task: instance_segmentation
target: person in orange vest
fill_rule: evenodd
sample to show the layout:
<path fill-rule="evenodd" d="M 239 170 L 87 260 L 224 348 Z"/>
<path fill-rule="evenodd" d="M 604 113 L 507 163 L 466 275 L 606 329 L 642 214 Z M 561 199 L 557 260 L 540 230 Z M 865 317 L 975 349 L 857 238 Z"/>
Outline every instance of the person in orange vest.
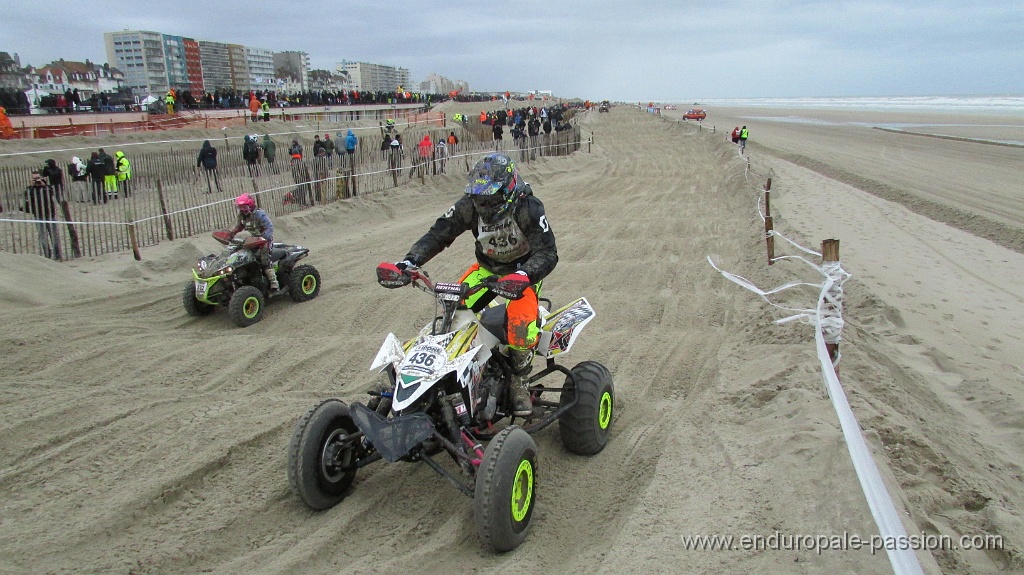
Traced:
<path fill-rule="evenodd" d="M 486 111 L 482 110 L 480 113 L 479 118 L 481 124 L 486 124 L 487 122 L 488 117 Z"/>
<path fill-rule="evenodd" d="M 430 138 L 429 134 L 425 134 L 423 138 L 418 144 L 418 153 L 419 159 L 418 163 L 411 168 L 410 173 L 410 179 L 415 171 L 422 175 L 431 158 L 433 151 L 433 143 Z"/>
<path fill-rule="evenodd" d="M 259 118 L 260 107 L 260 103 L 253 90 L 252 92 L 251 90 L 249 98 L 249 106 L 251 118 L 251 122 L 256 123 Z"/>
<path fill-rule="evenodd" d="M 6 113 L 6 109 L 2 106 L 0 106 L 0 138 L 5 139 L 13 139 L 16 135 L 11 122 Z"/>

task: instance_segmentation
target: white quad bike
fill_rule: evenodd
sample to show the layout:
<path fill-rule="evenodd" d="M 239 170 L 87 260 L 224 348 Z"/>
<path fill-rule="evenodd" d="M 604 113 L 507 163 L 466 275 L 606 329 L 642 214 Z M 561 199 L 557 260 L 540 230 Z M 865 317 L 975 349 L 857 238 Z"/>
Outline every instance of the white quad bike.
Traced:
<path fill-rule="evenodd" d="M 347 495 L 358 469 L 377 460 L 425 463 L 473 500 L 476 529 L 484 545 L 497 552 L 512 550 L 525 540 L 536 502 L 538 450 L 531 434 L 557 421 L 562 443 L 573 454 L 594 455 L 606 446 L 613 417 L 614 391 L 611 373 L 600 363 L 585 360 L 570 370 L 555 363 L 555 357 L 570 350 L 585 325 L 596 315 L 583 296 L 550 313 L 551 301 L 542 297 L 540 308 L 541 333 L 536 354 L 546 359 L 546 367 L 529 378 L 534 413 L 524 418 L 514 417 L 509 382 L 512 376 L 501 327 L 505 307 L 492 301 L 479 315 L 464 307 L 464 299 L 485 287 L 501 297 L 514 300 L 522 294 L 503 293 L 490 281 L 470 290 L 467 283 L 433 283 L 422 268 L 399 269 L 393 264 L 382 263 L 377 267 L 378 283 L 391 288 L 411 285 L 435 296 L 437 315 L 417 336 L 403 344 L 393 333 L 387 336 L 370 369 L 382 372 L 379 389 L 371 390 L 367 404 L 329 399 L 312 408 L 297 422 L 288 450 L 288 479 L 293 490 L 308 507 L 319 511 L 334 506 Z M 559 387 L 548 387 L 538 382 L 559 371 L 566 377 Z M 459 468 L 446 467 L 433 456 L 445 451 Z"/>

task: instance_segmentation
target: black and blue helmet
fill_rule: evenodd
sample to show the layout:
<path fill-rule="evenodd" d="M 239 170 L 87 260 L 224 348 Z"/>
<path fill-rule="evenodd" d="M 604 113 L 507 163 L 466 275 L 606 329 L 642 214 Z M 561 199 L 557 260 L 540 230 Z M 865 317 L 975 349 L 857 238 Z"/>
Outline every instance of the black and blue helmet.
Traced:
<path fill-rule="evenodd" d="M 472 198 L 479 214 L 484 220 L 493 223 L 509 210 L 522 191 L 525 185 L 519 177 L 514 161 L 505 154 L 496 152 L 488 154 L 479 160 L 468 175 L 465 193 Z"/>

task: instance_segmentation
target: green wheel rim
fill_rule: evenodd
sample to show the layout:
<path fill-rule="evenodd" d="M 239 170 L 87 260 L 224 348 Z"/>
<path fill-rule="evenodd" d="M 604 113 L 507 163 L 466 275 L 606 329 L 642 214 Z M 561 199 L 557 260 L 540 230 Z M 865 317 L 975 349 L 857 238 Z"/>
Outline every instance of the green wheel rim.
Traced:
<path fill-rule="evenodd" d="M 613 404 L 611 392 L 606 391 L 601 395 L 599 414 L 599 425 L 601 429 L 607 429 L 610 423 L 612 416 L 612 412 Z"/>
<path fill-rule="evenodd" d="M 258 298 L 251 296 L 245 299 L 242 312 L 245 318 L 252 319 L 259 313 L 260 306 Z"/>
<path fill-rule="evenodd" d="M 302 278 L 301 287 L 302 292 L 306 295 L 312 294 L 315 290 L 317 283 L 316 277 L 310 274 L 306 275 Z"/>
<path fill-rule="evenodd" d="M 511 498 L 511 508 L 514 521 L 519 522 L 523 521 L 530 509 L 534 486 L 534 474 L 531 462 L 526 459 L 522 459 L 518 467 L 512 489 Z"/>

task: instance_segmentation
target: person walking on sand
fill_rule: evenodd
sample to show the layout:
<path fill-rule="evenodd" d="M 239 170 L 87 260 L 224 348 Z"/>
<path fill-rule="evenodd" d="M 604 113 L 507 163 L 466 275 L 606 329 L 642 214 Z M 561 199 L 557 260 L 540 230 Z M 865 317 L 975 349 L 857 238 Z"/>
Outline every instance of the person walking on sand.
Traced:
<path fill-rule="evenodd" d="M 736 126 L 732 132 L 731 135 L 731 139 L 732 143 L 737 144 L 738 144 L 740 135 L 740 127 Z"/>
<path fill-rule="evenodd" d="M 117 198 L 118 189 L 116 171 L 116 164 L 114 158 L 107 154 L 103 148 L 98 148 L 98 155 L 103 166 L 104 182 L 105 193 L 108 198 Z"/>
<path fill-rule="evenodd" d="M 88 180 L 87 165 L 78 157 L 74 155 L 67 167 L 68 174 L 71 178 L 71 192 L 70 196 L 77 201 L 87 202 Z"/>
<path fill-rule="evenodd" d="M 276 144 L 271 139 L 269 134 L 265 134 L 262 143 L 263 154 L 264 158 L 274 174 L 280 174 L 275 162 L 276 152 Z"/>
<path fill-rule="evenodd" d="M 259 101 L 255 95 L 251 90 L 249 98 L 250 117 L 251 123 L 256 123 L 259 118 L 260 109 L 260 105 Z"/>
<path fill-rule="evenodd" d="M 104 191 L 105 177 L 105 167 L 103 162 L 98 153 L 94 151 L 91 155 L 90 159 L 86 167 L 86 172 L 90 177 L 92 188 L 92 203 L 95 205 L 108 202 L 108 197 Z"/>
<path fill-rule="evenodd" d="M 740 150 L 742 154 L 745 150 L 745 146 L 748 138 L 749 132 L 745 125 L 740 129 L 739 140 Z"/>
<path fill-rule="evenodd" d="M 57 200 L 54 196 L 54 189 L 40 172 L 32 172 L 30 186 L 25 191 L 25 203 L 22 211 L 30 214 L 36 221 L 41 255 L 56 260 L 62 259 L 56 216 L 56 209 Z"/>
<path fill-rule="evenodd" d="M 130 163 L 122 151 L 115 152 L 115 163 L 116 175 L 120 191 L 123 192 L 123 197 L 128 198 L 131 194 L 131 168 Z"/>
<path fill-rule="evenodd" d="M 349 170 L 354 171 L 355 167 L 354 160 L 355 162 L 355 153 L 358 142 L 358 138 L 351 129 L 348 129 L 344 141 L 345 151 L 349 160 L 348 164 Z"/>
<path fill-rule="evenodd" d="M 222 192 L 219 182 L 217 172 L 217 152 L 216 148 L 212 146 L 209 140 L 205 140 L 197 158 L 197 165 L 202 167 L 206 176 L 208 187 L 207 195 L 212 193 L 212 188 L 210 179 L 211 173 L 218 192 Z"/>

